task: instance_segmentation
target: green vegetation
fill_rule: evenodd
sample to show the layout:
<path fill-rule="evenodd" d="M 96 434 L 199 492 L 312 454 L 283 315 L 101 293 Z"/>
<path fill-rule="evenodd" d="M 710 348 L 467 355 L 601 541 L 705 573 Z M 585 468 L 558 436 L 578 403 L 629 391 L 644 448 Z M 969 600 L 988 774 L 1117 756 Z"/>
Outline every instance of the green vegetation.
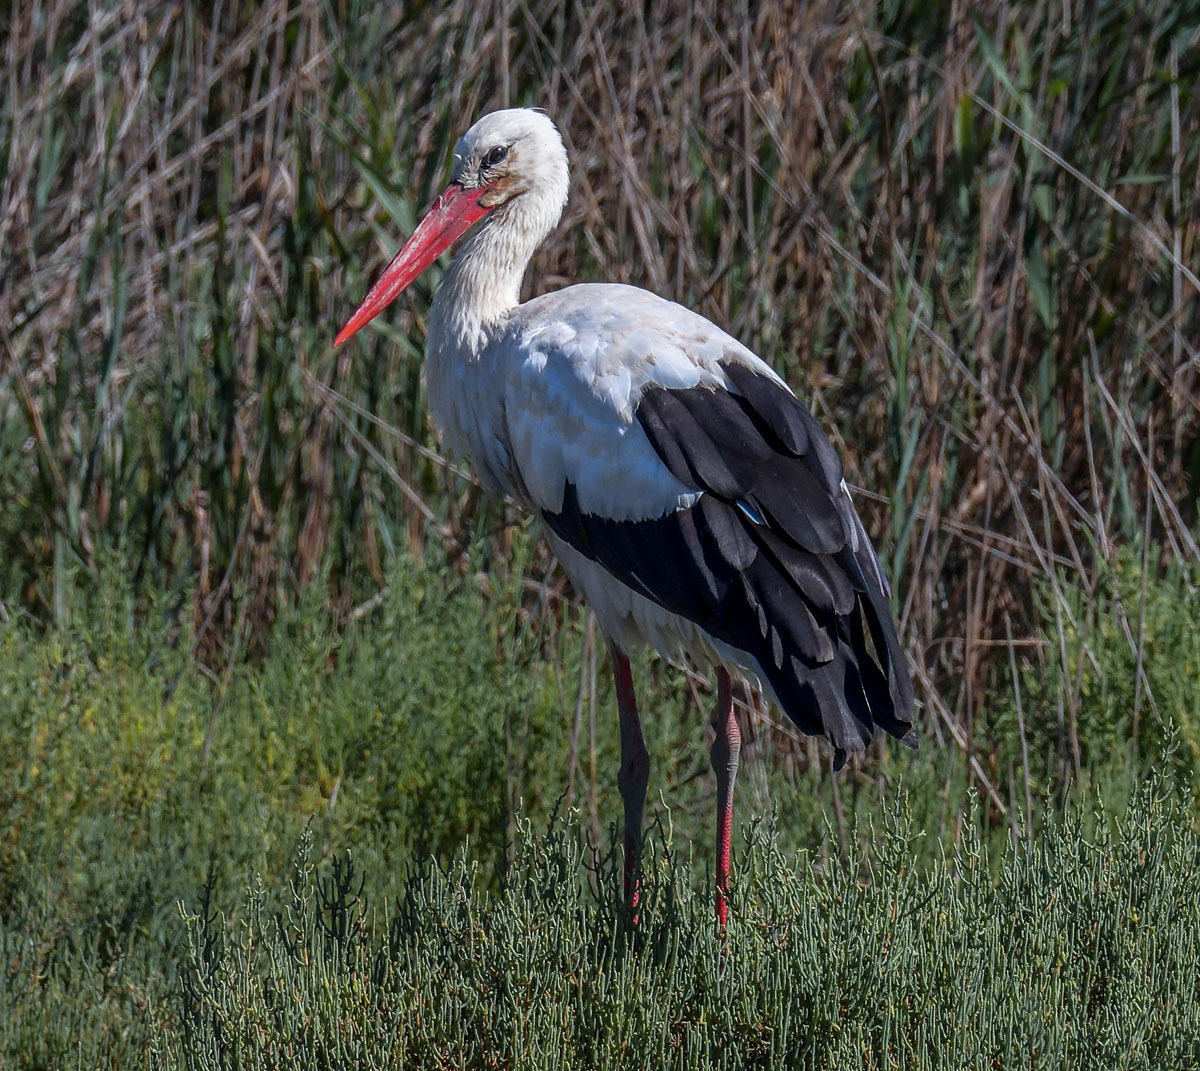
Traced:
<path fill-rule="evenodd" d="M 110 1066 L 291 1067 L 298 1051 L 314 1066 L 691 1066 L 710 1053 L 715 1066 L 774 1066 L 788 1053 L 814 1066 L 1078 1065 L 1079 1053 L 1103 1054 L 1102 1067 L 1194 1066 L 1200 1058 L 1200 1024 L 1192 994 L 1200 951 L 1200 849 L 1191 797 L 1173 777 L 1132 785 L 1160 752 L 1128 735 L 1097 751 L 1067 806 L 1053 807 L 1054 787 L 1034 776 L 1035 812 L 1011 827 L 979 806 L 953 751 L 894 754 L 875 774 L 762 769 L 770 739 L 752 738 L 736 854 L 735 915 L 722 962 L 713 932 L 708 874 L 713 786 L 704 773 L 703 718 L 675 672 L 660 683 L 648 725 L 657 791 L 640 926 L 633 928 L 618 898 L 619 840 L 605 822 L 620 813 L 614 780 L 617 746 L 609 681 L 599 679 L 595 801 L 578 775 L 570 804 L 572 753 L 556 671 L 575 682 L 589 658 L 587 623 L 576 615 L 557 627 L 558 663 L 540 653 L 540 623 L 522 615 L 520 584 L 482 589 L 439 568 L 400 562 L 373 620 L 341 627 L 316 593 L 275 623 L 262 657 L 214 680 L 176 643 L 136 624 L 129 597 L 73 607 L 71 629 L 0 628 L 0 814 L 0 996 L 7 1010 L 0 1062 L 10 1067 Z M 1136 685 L 1131 662 L 1080 710 L 1081 725 L 1098 726 L 1129 706 Z M 1171 645 L 1147 645 L 1142 671 L 1163 696 L 1195 669 Z M 1176 627 L 1181 576 L 1146 584 L 1147 636 Z M 1078 635 L 1081 647 L 1103 652 L 1109 619 L 1101 614 Z M 1030 719 L 1029 753 L 1052 753 L 1053 730 Z M 1191 707 L 1162 708 L 1181 739 Z M 1187 745 L 1175 741 L 1169 767 L 1191 768 Z"/>
<path fill-rule="evenodd" d="M 1200 489 L 1200 186 L 1200 3 L 914 4 L 656 5 L 379 5 L 360 0 L 128 7 L 49 0 L 0 13 L 0 1065 L 22 1068 L 173 1066 L 627 1066 L 798 1063 L 816 1067 L 1197 1066 L 1196 806 L 1200 796 L 1197 494 Z M 532 292 L 587 278 L 632 281 L 699 308 L 774 362 L 832 431 L 890 574 L 923 705 L 918 756 L 881 744 L 837 779 L 824 754 L 746 696 L 735 915 L 722 960 L 709 925 L 713 787 L 707 770 L 707 683 L 643 656 L 656 821 L 643 925 L 634 930 L 615 899 L 616 735 L 602 642 L 532 526 L 492 504 L 439 451 L 424 414 L 420 357 L 430 278 L 372 333 L 334 354 L 331 337 L 443 178 L 452 138 L 474 115 L 514 103 L 544 105 L 564 130 L 575 174 L 567 217 L 530 272 Z"/>
<path fill-rule="evenodd" d="M 570 880 L 589 864 L 567 836 L 521 837 L 511 878 L 499 895 L 481 898 L 469 867 L 427 874 L 385 924 L 361 902 L 349 867 L 315 877 L 302 867 L 283 915 L 269 916 L 257 890 L 237 931 L 203 914 L 191 916 L 185 997 L 190 1049 L 213 1067 L 275 1067 L 291 1052 L 310 1053 L 313 1066 L 760 1067 L 1011 1066 L 1190 1067 L 1200 1058 L 1200 1008 L 1192 997 L 1200 947 L 1200 840 L 1175 828 L 1171 808 L 1145 794 L 1116 827 L 1090 842 L 1071 824 L 1043 838 L 1030 856 L 1010 851 L 994 883 L 970 813 L 960 849 L 925 872 L 912 869 L 909 825 L 890 814 L 873 840 L 871 881 L 862 883 L 853 868 L 816 869 L 761 837 L 749 848 L 738 892 L 739 917 L 725 946 L 713 935 L 710 900 L 692 893 L 666 853 L 646 899 L 646 924 L 632 931 L 615 904 Z M 613 867 L 601 872 L 600 889 L 616 885 Z"/>

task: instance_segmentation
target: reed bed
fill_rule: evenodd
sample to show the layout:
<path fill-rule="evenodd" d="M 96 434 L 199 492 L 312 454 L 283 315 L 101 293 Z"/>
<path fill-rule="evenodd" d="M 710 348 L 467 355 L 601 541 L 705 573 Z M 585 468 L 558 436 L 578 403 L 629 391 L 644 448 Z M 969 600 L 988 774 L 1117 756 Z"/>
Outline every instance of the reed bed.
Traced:
<path fill-rule="evenodd" d="M 0 904 L 10 1005 L 25 1017 L 7 1056 L 33 1068 L 115 1051 L 179 1061 L 183 985 L 220 923 L 177 918 L 175 900 L 195 904 L 206 857 L 219 860 L 217 906 L 238 921 L 237 880 L 257 868 L 275 890 L 307 815 L 322 814 L 314 849 L 323 861 L 356 843 L 380 885 L 373 903 L 397 905 L 403 853 L 483 867 L 481 879 L 426 875 L 420 894 L 441 905 L 499 893 L 526 815 L 543 822 L 559 802 L 597 846 L 613 813 L 608 686 L 596 630 L 529 522 L 482 498 L 469 473 L 441 452 L 424 412 L 421 357 L 433 272 L 364 338 L 335 353 L 331 338 L 445 178 L 454 138 L 475 116 L 502 105 L 544 106 L 562 128 L 574 168 L 570 205 L 525 282 L 528 295 L 580 280 L 630 281 L 701 310 L 773 362 L 831 431 L 887 570 L 918 685 L 923 753 L 914 760 L 878 746 L 841 778 L 830 778 L 827 754 L 745 693 L 744 797 L 750 811 L 779 813 L 778 844 L 815 853 L 801 884 L 846 865 L 846 884 L 813 896 L 868 896 L 875 851 L 852 832 L 905 777 L 913 822 L 931 837 L 914 903 L 954 915 L 963 941 L 985 923 L 962 913 L 952 854 L 976 821 L 993 859 L 1025 860 L 990 867 L 994 917 L 1030 919 L 1022 965 L 1063 983 L 1013 1004 L 994 988 L 963 991 L 994 1007 L 997 1031 L 1039 1014 L 1063 1066 L 1080 1066 L 1081 1034 L 1058 1013 L 1077 996 L 1109 1027 L 1106 1066 L 1150 1066 L 1156 1051 L 1195 1064 L 1194 1028 L 1165 1018 L 1195 926 L 1187 880 L 1200 758 L 1197 496 L 1200 492 L 1200 2 L 1064 1 L 1054 4 L 738 3 L 570 4 L 557 0 L 384 6 L 360 0 L 268 0 L 240 5 L 39 0 L 0 13 L 0 690 L 7 713 L 0 721 Z M 643 658 L 658 713 L 651 750 L 680 837 L 700 836 L 712 801 L 703 769 L 705 680 Z M 937 1004 L 937 1037 L 905 1018 L 883 1044 L 859 991 L 839 1011 L 859 1034 L 822 1033 L 821 1057 L 873 1067 L 1019 1063 L 1008 1040 L 940 1062 L 959 1004 Z M 1159 766 L 1176 845 L 1155 861 L 1156 908 L 1180 919 L 1160 946 L 1119 911 L 1104 874 L 1133 866 L 1133 828 L 1158 829 L 1136 786 Z M 735 1034 L 764 1059 L 782 1050 L 738 1020 L 725 1034 L 697 1003 L 671 1024 L 626 1009 L 655 1045 L 725 1046 Z M 581 928 L 612 942 L 587 968 L 635 975 L 647 965 L 619 951 L 619 918 L 584 898 L 567 905 Z M 221 1066 L 218 1032 L 236 991 L 193 991 L 195 1052 Z M 1043 830 L 1095 922 L 1055 915 Z M 297 970 L 292 936 L 251 948 L 255 970 Z M 66 1011 L 48 1033 L 12 994 L 53 993 Z M 438 750 L 454 789 L 433 796 L 414 741 Z M 331 1024 L 362 996 L 353 968 L 340 995 L 311 1004 Z M 512 899 L 495 901 L 498 927 L 543 926 Z M 754 907 L 740 941 L 767 941 L 780 917 Z M 685 867 L 677 902 L 703 915 L 703 879 Z M 1098 796 L 1115 819 L 1070 832 Z M 479 1036 L 476 1067 L 517 1059 Z M 585 1001 L 592 991 L 567 972 L 549 988 Z M 915 941 L 934 941 L 934 917 L 904 919 Z M 429 1038 L 412 1034 L 410 1051 L 454 1064 Z M 128 1025 L 152 1007 L 162 1044 Z M 389 946 L 377 928 L 353 953 L 371 958 Z M 875 918 L 860 931 L 884 943 L 901 931 Z M 924 965 L 898 990 L 924 1001 Z M 970 963 L 998 972 L 995 941 Z M 695 978 L 686 956 L 663 970 Z M 1050 956 L 1054 933 L 1075 958 Z M 1102 962 L 1115 988 L 1093 985 Z"/>

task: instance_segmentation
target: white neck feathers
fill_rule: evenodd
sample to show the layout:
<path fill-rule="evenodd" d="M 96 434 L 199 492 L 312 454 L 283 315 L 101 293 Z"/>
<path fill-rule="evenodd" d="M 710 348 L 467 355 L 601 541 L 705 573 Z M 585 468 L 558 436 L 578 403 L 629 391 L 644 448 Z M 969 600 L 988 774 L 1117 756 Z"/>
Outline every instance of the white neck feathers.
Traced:
<path fill-rule="evenodd" d="M 440 284 L 432 305 L 427 342 L 427 358 L 436 360 L 451 348 L 467 359 L 477 356 L 492 330 L 519 304 L 521 281 L 533 253 L 558 222 L 565 199 L 567 184 L 564 157 L 560 180 L 533 186 L 496 209 L 463 243 Z"/>

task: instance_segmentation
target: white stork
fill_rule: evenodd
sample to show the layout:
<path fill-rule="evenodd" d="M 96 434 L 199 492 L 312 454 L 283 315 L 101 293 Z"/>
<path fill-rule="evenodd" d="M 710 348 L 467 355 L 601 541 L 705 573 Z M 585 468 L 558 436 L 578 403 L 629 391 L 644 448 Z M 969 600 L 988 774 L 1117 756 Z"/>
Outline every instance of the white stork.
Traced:
<path fill-rule="evenodd" d="M 512 108 L 484 116 L 458 141 L 450 182 L 336 339 L 340 346 L 385 308 L 447 248 L 476 224 L 442 280 L 430 311 L 426 347 L 428 406 L 448 448 L 469 458 L 487 492 L 511 496 L 544 522 L 546 537 L 570 579 L 594 611 L 610 647 L 619 705 L 626 899 L 636 907 L 636 877 L 649 763 L 639 720 L 628 654 L 639 643 L 716 668 L 718 696 L 711 760 L 718 786 L 716 908 L 719 925 L 725 925 L 733 792 L 740 747 L 728 666 L 749 672 L 804 734 L 827 736 L 835 748 L 834 769 L 869 743 L 878 727 L 914 747 L 912 682 L 889 609 L 889 587 L 843 481 L 840 460 L 818 424 L 773 369 L 734 338 L 692 311 L 636 287 L 583 283 L 519 304 L 519 285 L 533 253 L 559 221 L 569 184 L 567 156 L 554 123 L 540 111 Z"/>

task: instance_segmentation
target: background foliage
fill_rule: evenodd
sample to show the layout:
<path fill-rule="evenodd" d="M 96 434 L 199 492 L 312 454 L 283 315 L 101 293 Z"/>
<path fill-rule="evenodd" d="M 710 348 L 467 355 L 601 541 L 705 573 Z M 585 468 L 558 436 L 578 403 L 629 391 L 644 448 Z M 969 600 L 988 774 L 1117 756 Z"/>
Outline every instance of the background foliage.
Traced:
<path fill-rule="evenodd" d="M 699 1051 L 753 1063 L 791 1044 L 762 1024 L 817 1023 L 808 1059 L 879 1066 L 1011 1065 L 1042 1023 L 1049 1062 L 1075 1067 L 1083 1038 L 1111 1040 L 1112 1066 L 1149 1066 L 1156 1048 L 1195 1063 L 1194 1023 L 1163 1018 L 1188 980 L 1198 749 L 1195 504 L 1200 477 L 1197 392 L 1200 3 L 1078 2 L 570 5 L 559 2 L 396 6 L 310 0 L 199 6 L 43 1 L 0 14 L 0 910 L 9 1062 L 30 1067 L 184 1059 L 221 1059 L 289 1036 L 271 987 L 286 977 L 324 1050 L 365 1000 L 391 1030 L 430 983 L 413 981 L 453 904 L 474 903 L 488 922 L 453 969 L 474 1010 L 440 1041 L 432 1024 L 371 1048 L 429 1063 L 617 1062 L 619 1053 L 571 1048 L 596 1033 L 588 1000 L 615 999 L 610 1038 L 637 1037 L 668 1063 Z M 661 947 L 631 959 L 609 882 L 585 879 L 588 842 L 604 857 L 616 806 L 610 686 L 596 632 L 530 525 L 489 503 L 437 448 L 423 412 L 420 354 L 433 271 L 375 333 L 335 354 L 329 340 L 445 177 L 450 145 L 473 116 L 506 103 L 544 105 L 563 129 L 573 164 L 572 204 L 525 284 L 530 293 L 589 278 L 635 282 L 700 309 L 773 361 L 831 430 L 890 573 L 923 704 L 920 756 L 878 748 L 836 780 L 819 750 L 748 695 L 740 813 L 774 814 L 769 841 L 746 853 L 745 926 L 731 937 L 729 974 L 713 975 L 704 867 L 714 799 L 706 762 L 706 682 L 643 658 L 663 844 Z M 286 876 L 306 827 L 312 867 L 351 848 L 371 905 L 333 970 L 308 869 L 291 910 Z M 538 979 L 506 956 L 556 939 L 580 953 L 518 1037 L 554 1045 L 542 1055 L 502 1047 L 481 1018 Z M 884 865 L 901 834 L 864 831 L 904 776 L 907 864 Z M 877 972 L 903 896 L 913 960 L 903 982 Z M 838 902 L 855 941 L 833 948 L 814 920 Z M 257 989 L 209 987 L 240 948 Z M 543 894 L 513 876 L 554 863 L 566 884 Z M 972 836 L 988 861 L 973 886 L 955 860 Z M 1144 881 L 1157 930 L 1132 922 L 1117 900 L 1136 905 Z M 954 1016 L 976 1023 L 979 1049 L 955 1053 Z M 1136 787 L 1152 765 L 1164 768 L 1156 806 Z M 414 858 L 461 868 L 404 876 Z M 569 822 L 542 837 L 556 805 Z M 251 1034 L 227 1034 L 234 1007 Z"/>

